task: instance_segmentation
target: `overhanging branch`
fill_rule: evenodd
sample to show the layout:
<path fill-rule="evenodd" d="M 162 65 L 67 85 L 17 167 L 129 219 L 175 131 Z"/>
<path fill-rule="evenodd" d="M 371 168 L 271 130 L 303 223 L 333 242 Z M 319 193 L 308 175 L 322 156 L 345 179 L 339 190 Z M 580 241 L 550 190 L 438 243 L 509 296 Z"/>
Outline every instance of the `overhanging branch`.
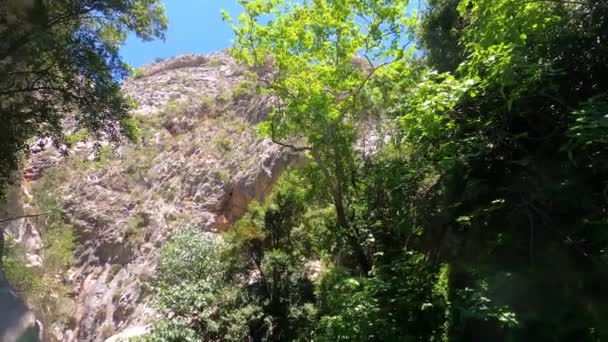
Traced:
<path fill-rule="evenodd" d="M 48 215 L 51 212 L 44 212 L 40 213 L 32 214 L 17 216 L 1 219 L 0 220 L 0 224 L 20 219 L 27 218 L 39 217 L 40 216 Z"/>

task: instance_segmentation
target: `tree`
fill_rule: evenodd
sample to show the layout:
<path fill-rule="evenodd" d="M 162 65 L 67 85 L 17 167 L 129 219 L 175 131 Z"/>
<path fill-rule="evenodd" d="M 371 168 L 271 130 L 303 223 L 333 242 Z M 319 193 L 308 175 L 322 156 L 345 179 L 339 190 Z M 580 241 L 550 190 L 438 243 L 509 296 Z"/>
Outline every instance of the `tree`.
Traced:
<path fill-rule="evenodd" d="M 400 47 L 379 47 L 386 55 L 368 57 L 361 67 L 353 67 L 353 57 L 366 55 L 367 32 L 374 43 L 390 42 L 394 31 L 373 35 L 374 20 L 358 14 L 380 15 L 383 29 L 390 28 L 392 1 L 309 0 L 289 4 L 280 0 L 244 1 L 245 13 L 238 22 L 235 56 L 254 67 L 266 91 L 278 107 L 260 127 L 261 132 L 285 147 L 310 153 L 315 162 L 300 170 L 311 182 L 296 179 L 286 194 L 275 193 L 264 207 L 253 205 L 226 240 L 233 281 L 247 281 L 259 304 L 250 326 L 261 326 L 260 317 L 280 317 L 263 321 L 278 339 L 378 341 L 598 341 L 607 337 L 608 299 L 601 285 L 607 282 L 608 238 L 607 132 L 608 56 L 604 45 L 608 37 L 608 7 L 605 0 L 428 0 L 429 10 L 415 26 L 422 52 L 408 60 Z M 371 158 L 361 158 L 352 147 L 361 134 L 356 123 L 376 112 L 385 113 L 392 138 Z M 312 259 L 324 261 L 310 302 L 295 289 L 303 264 Z M 296 329 L 293 318 L 313 318 L 301 321 L 306 329 Z M 242 310 L 251 300 L 229 304 Z M 307 309 L 287 315 L 303 302 Z M 354 264 L 352 251 L 359 253 L 358 265 Z M 406 29 L 412 22 L 399 19 Z M 304 197 L 296 189 L 307 189 Z"/>
<path fill-rule="evenodd" d="M 431 58 L 430 68 L 451 71 L 441 77 L 431 89 L 438 90 L 453 83 L 471 86 L 463 93 L 449 90 L 445 93 L 458 99 L 453 105 L 438 113 L 433 106 L 436 92 L 411 90 L 405 98 L 401 119 L 404 131 L 411 131 L 417 115 L 437 115 L 449 123 L 438 133 L 430 123 L 422 125 L 421 131 L 434 138 L 435 146 L 449 143 L 460 147 L 461 153 L 448 153 L 442 148 L 433 148 L 429 160 L 453 160 L 435 167 L 439 179 L 427 193 L 425 234 L 440 229 L 447 238 L 436 239 L 433 247 L 441 258 L 452 262 L 451 286 L 454 325 L 451 338 L 457 340 L 603 340 L 607 333 L 604 327 L 607 317 L 605 297 L 595 284 L 605 282 L 606 212 L 605 178 L 606 128 L 605 122 L 607 83 L 605 76 L 608 55 L 602 45 L 608 34 L 607 7 L 604 1 L 572 1 L 464 0 L 455 2 L 437 0 L 421 35 L 432 38 L 424 43 L 437 57 L 441 51 L 462 57 L 461 64 L 445 68 L 445 60 Z M 438 15 L 446 15 L 453 24 L 444 26 L 444 34 L 424 31 L 435 28 Z M 413 137 L 406 144 L 418 151 L 429 143 Z M 412 115 L 412 103 L 426 103 L 422 111 Z M 449 41 L 457 36 L 458 44 Z"/>
<path fill-rule="evenodd" d="M 277 0 L 241 1 L 244 11 L 234 28 L 237 36 L 233 53 L 237 59 L 257 69 L 266 92 L 275 98 L 277 105 L 267 121 L 260 125 L 260 132 L 279 144 L 298 151 L 308 151 L 322 172 L 324 183 L 332 197 L 340 230 L 347 237 L 361 270 L 366 273 L 370 268 L 369 259 L 361 246 L 362 234 L 351 222 L 348 194 L 352 189 L 354 154 L 353 147 L 358 138 L 360 121 L 364 114 L 372 111 L 370 104 L 374 92 L 369 81 L 385 67 L 402 61 L 414 51 L 410 45 L 412 20 L 405 15 L 408 1 L 351 0 L 347 1 L 324 0 L 296 3 Z M 233 21 L 225 14 L 227 21 Z"/>
<path fill-rule="evenodd" d="M 228 246 L 226 256 L 227 268 L 231 274 L 232 282 L 237 285 L 247 279 L 247 285 L 240 284 L 248 289 L 250 297 L 249 302 L 260 307 L 262 314 L 258 320 L 250 322 L 252 340 L 310 340 L 316 317 L 314 306 L 313 283 L 307 278 L 305 261 L 312 256 L 310 235 L 303 226 L 306 215 L 306 201 L 308 189 L 300 185 L 305 177 L 291 170 L 287 175 L 282 176 L 264 205 L 253 203 L 246 214 L 237 222 L 226 236 Z"/>
<path fill-rule="evenodd" d="M 163 37 L 167 22 L 163 8 L 158 0 L 114 1 L 88 0 L 68 0 L 50 1 L 36 0 L 24 1 L 11 0 L 0 3 L 0 111 L 1 124 L 0 130 L 0 195 L 17 169 L 21 157 L 27 146 L 28 140 L 34 136 L 52 136 L 57 144 L 62 143 L 63 121 L 68 117 L 73 116 L 78 125 L 94 134 L 105 133 L 109 139 L 117 140 L 122 136 L 133 138 L 137 130 L 127 115 L 132 103 L 120 92 L 120 82 L 129 75 L 129 66 L 120 59 L 118 48 L 125 41 L 127 32 L 133 32 L 145 40 Z"/>
<path fill-rule="evenodd" d="M 462 49 L 459 45 L 459 33 L 463 27 L 462 20 L 456 8 L 461 0 L 428 0 L 428 10 L 421 21 L 418 32 L 418 36 L 428 63 L 438 70 L 439 72 L 454 71 L 463 60 Z"/>

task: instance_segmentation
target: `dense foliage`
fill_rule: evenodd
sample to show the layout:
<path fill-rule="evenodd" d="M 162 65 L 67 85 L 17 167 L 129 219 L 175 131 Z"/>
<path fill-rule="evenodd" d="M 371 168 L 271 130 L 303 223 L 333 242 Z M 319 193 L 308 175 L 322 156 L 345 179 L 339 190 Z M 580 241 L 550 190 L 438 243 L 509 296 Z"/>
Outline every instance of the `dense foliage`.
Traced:
<path fill-rule="evenodd" d="M 310 156 L 310 165 L 286 175 L 264 206 L 254 205 L 226 236 L 226 250 L 220 254 L 225 289 L 239 288 L 244 300 L 215 308 L 224 315 L 247 308 L 246 335 L 255 340 L 502 341 L 599 341 L 607 338 L 608 302 L 602 286 L 606 281 L 607 210 L 606 155 L 608 72 L 608 7 L 604 1 L 434 0 L 416 18 L 405 1 L 323 0 L 296 2 L 259 0 L 242 1 L 244 12 L 234 24 L 237 38 L 233 55 L 257 70 L 262 91 L 274 97 L 278 106 L 259 130 L 279 144 Z M 378 144 L 371 152 L 358 145 L 371 135 Z M 231 340 L 226 336 L 210 335 L 195 329 L 197 338 Z M 310 263 L 317 264 L 319 272 L 311 272 Z"/>
<path fill-rule="evenodd" d="M 0 196 L 16 170 L 22 153 L 31 137 L 53 136 L 57 145 L 64 142 L 63 132 L 64 120 L 71 117 L 81 128 L 85 128 L 91 133 L 106 133 L 109 138 L 117 140 L 122 134 L 132 138 L 137 131 L 127 115 L 132 103 L 121 93 L 119 82 L 129 75 L 129 68 L 119 57 L 118 48 L 125 40 L 128 32 L 133 32 L 143 39 L 162 38 L 167 22 L 163 8 L 157 0 L 118 1 L 78 0 L 44 1 L 40 0 L 22 1 L 8 0 L 0 2 L 0 110 L 0 119 L 3 123 L 0 130 Z"/>

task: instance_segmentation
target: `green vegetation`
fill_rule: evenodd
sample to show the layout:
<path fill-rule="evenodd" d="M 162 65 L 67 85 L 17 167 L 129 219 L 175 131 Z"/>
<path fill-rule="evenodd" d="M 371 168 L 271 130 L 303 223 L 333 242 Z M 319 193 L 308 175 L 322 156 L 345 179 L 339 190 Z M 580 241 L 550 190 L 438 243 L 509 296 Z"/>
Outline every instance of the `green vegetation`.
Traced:
<path fill-rule="evenodd" d="M 44 228 L 41 232 L 44 249 L 44 272 L 50 275 L 59 274 L 73 263 L 73 254 L 74 244 L 73 227 L 65 223 L 63 209 L 60 197 L 57 192 L 61 183 L 66 181 L 67 173 L 61 168 L 50 172 L 33 187 L 33 202 L 36 208 L 41 212 L 46 213 L 43 217 L 44 223 Z"/>
<path fill-rule="evenodd" d="M 86 139 L 89 135 L 86 129 L 81 129 L 71 134 L 69 134 L 65 135 L 65 141 L 68 146 L 70 146 L 74 145 L 79 142 L 85 141 Z"/>
<path fill-rule="evenodd" d="M 0 3 L 0 61 L 0 108 L 0 201 L 5 200 L 5 187 L 16 179 L 22 158 L 28 150 L 31 138 L 49 136 L 57 142 L 65 142 L 69 145 L 85 139 L 87 134 L 105 133 L 109 140 L 118 141 L 124 137 L 135 141 L 138 131 L 129 115 L 134 103 L 120 91 L 121 81 L 128 77 L 130 68 L 119 56 L 119 48 L 130 32 L 145 40 L 163 38 L 167 23 L 163 7 L 158 0 L 110 1 L 84 0 L 80 1 L 60 0 L 56 1 L 4 1 Z M 7 258 L 2 269 L 10 282 L 18 288 L 42 321 L 49 322 L 69 317 L 70 304 L 67 299 L 67 289 L 62 279 L 62 273 L 73 261 L 74 238 L 71 226 L 64 223 L 60 199 L 54 195 L 59 185 L 54 182 L 58 175 L 46 176 L 34 196 L 36 208 L 49 212 L 44 218 L 41 234 L 44 245 L 44 261 L 40 270 L 26 268 L 22 255 L 14 249 L 5 252 L 0 244 L 0 256 Z M 63 119 L 72 115 L 81 131 L 64 137 Z M 0 232 L 0 240 L 4 242 L 4 228 Z M 99 163 L 103 162 L 105 154 L 102 149 Z"/>
<path fill-rule="evenodd" d="M 608 340 L 608 302 L 603 285 L 608 282 L 608 162 L 608 50 L 608 6 L 604 0 L 430 0 L 421 14 L 408 10 L 408 1 L 346 0 L 285 1 L 281 0 L 240 0 L 244 10 L 236 22 L 226 15 L 236 34 L 233 57 L 250 68 L 241 84 L 213 99 L 201 98 L 203 112 L 224 116 L 211 123 L 237 132 L 242 130 L 223 109 L 253 91 L 271 98 L 276 107 L 258 127 L 261 135 L 290 150 L 302 153 L 310 162 L 304 167 L 284 173 L 264 203 L 251 203 L 246 214 L 222 237 L 182 228 L 163 248 L 150 296 L 164 317 L 143 340 L 154 341 L 575 341 L 591 342 Z M 13 61 L 0 68 L 6 91 L 0 92 L 3 119 L 0 184 L 8 178 L 27 139 L 35 133 L 61 134 L 62 108 L 77 108 L 87 132 L 98 132 L 117 120 L 126 136 L 135 136 L 134 122 L 127 116 L 128 102 L 119 92 L 117 83 L 128 71 L 118 58 L 116 47 L 129 29 L 148 39 L 162 35 L 165 24 L 161 8 L 151 1 L 98 3 L 91 9 L 103 19 L 90 25 L 78 16 L 74 24 L 25 41 L 29 28 L 10 23 L 0 35 L 17 49 L 0 50 Z M 72 263 L 73 235 L 54 190 L 69 177 L 60 168 L 34 188 L 34 205 L 50 213 L 44 220 L 45 262 L 41 269 L 28 272 L 21 251 L 10 241 L 4 257 L 6 276 L 46 316 L 60 317 L 65 296 L 59 274 Z M 137 213 L 126 222 L 124 239 L 134 247 L 144 242 L 145 217 Z M 61 88 L 46 100 L 28 89 L 32 66 L 40 66 L 42 85 Z M 140 148 L 141 167 L 130 165 L 127 172 L 143 182 L 156 149 Z M 239 142 L 227 134 L 216 136 L 211 143 L 228 158 Z M 165 111 L 169 120 L 189 114 L 185 103 L 170 101 Z M 145 140 L 162 119 L 161 115 L 141 120 Z M 61 1 L 51 7 L 35 2 L 50 19 L 61 14 Z M 357 146 L 365 138 L 379 142 L 364 154 Z M 161 184 L 169 201 L 176 196 L 174 183 Z M 109 161 L 110 148 L 101 148 L 96 165 Z M 37 23 L 36 11 L 15 20 Z M 231 173 L 220 168 L 216 176 L 227 182 Z M 93 41 L 79 41 L 78 29 Z M 80 65 L 78 73 L 65 65 Z M 178 144 L 189 137 L 175 137 Z"/>
<path fill-rule="evenodd" d="M 50 172 L 33 187 L 33 203 L 37 211 L 46 214 L 39 218 L 44 228 L 40 231 L 43 245 L 43 264 L 39 267 L 28 267 L 25 260 L 25 253 L 19 246 L 9 239 L 3 254 L 3 270 L 9 283 L 16 288 L 24 299 L 35 311 L 38 319 L 46 323 L 61 321 L 67 325 L 73 306 L 68 294 L 69 289 L 64 281 L 65 272 L 74 261 L 74 235 L 72 226 L 64 222 L 62 205 L 56 191 L 61 183 L 67 181 L 67 172 L 59 168 Z"/>
<path fill-rule="evenodd" d="M 249 71 L 245 72 L 245 78 L 238 83 L 232 90 L 232 94 L 233 98 L 237 99 L 249 96 L 255 94 L 257 87 L 258 82 L 258 78 L 256 74 Z"/>
<path fill-rule="evenodd" d="M 109 162 L 113 159 L 114 152 L 111 146 L 107 145 L 105 145 L 100 147 L 97 153 L 96 158 L 96 164 L 95 168 L 101 167 L 102 166 Z"/>
<path fill-rule="evenodd" d="M 135 70 L 134 68 L 131 75 L 134 80 L 140 79 L 147 75 L 146 74 L 145 70 L 142 68 L 136 68 Z"/>
<path fill-rule="evenodd" d="M 216 146 L 218 150 L 224 153 L 230 151 L 231 149 L 231 139 L 229 135 L 224 132 L 215 137 L 215 138 L 213 142 L 215 146 Z"/>
<path fill-rule="evenodd" d="M 165 309 L 172 319 L 156 324 L 153 335 L 145 337 L 147 341 L 188 340 L 196 341 L 197 332 L 203 334 L 210 339 L 217 339 L 223 336 L 231 336 L 233 340 L 241 340 L 247 333 L 246 325 L 247 317 L 255 314 L 255 310 L 249 307 L 237 308 L 237 304 L 245 304 L 240 298 L 244 295 L 239 288 L 228 286 L 224 279 L 225 272 L 220 257 L 224 244 L 214 236 L 201 234 L 191 229 L 183 229 L 177 233 L 163 249 L 158 269 L 159 279 L 153 296 L 159 306 Z"/>
<path fill-rule="evenodd" d="M 217 173 L 220 179 L 223 183 L 229 183 L 231 179 L 231 175 L 229 170 L 225 169 L 220 169 Z"/>
<path fill-rule="evenodd" d="M 302 255 L 307 255 L 305 244 L 289 245 L 290 237 L 297 235 L 297 225 L 305 209 L 300 198 L 304 191 L 276 191 L 272 199 L 273 206 L 253 205 L 251 210 L 226 237 L 227 241 L 189 229 L 181 230 L 163 249 L 159 266 L 159 278 L 153 298 L 174 319 L 158 323 L 148 341 L 166 341 L 171 335 L 198 340 L 196 336 L 204 336 L 209 339 L 241 341 L 255 331 L 258 339 L 290 339 L 302 334 L 312 333 L 312 320 L 315 316 L 314 306 L 310 304 L 313 298 L 313 285 L 305 278 Z M 292 189 L 286 180 L 283 187 Z"/>
<path fill-rule="evenodd" d="M 57 177 L 57 174 L 62 174 L 61 178 L 65 179 L 71 171 L 76 171 L 82 173 L 92 170 L 97 170 L 107 165 L 112 161 L 116 159 L 114 152 L 113 147 L 109 145 L 103 145 L 99 144 L 93 146 L 93 160 L 89 160 L 81 156 L 77 156 L 70 159 L 66 160 L 64 165 L 62 165 L 53 171 L 53 175 L 50 177 Z M 64 183 L 59 182 L 55 184 L 59 186 Z"/>
<path fill-rule="evenodd" d="M 213 98 L 209 96 L 202 96 L 200 99 L 200 108 L 199 108 L 202 113 L 210 117 L 214 117 L 216 114 L 215 106 L 215 102 Z"/>
<path fill-rule="evenodd" d="M 213 58 L 209 60 L 207 64 L 210 67 L 219 67 L 223 65 L 223 63 L 221 59 L 217 58 Z"/>
<path fill-rule="evenodd" d="M 145 218 L 143 214 L 139 213 L 128 217 L 123 235 L 124 239 L 129 246 L 136 248 L 144 243 L 144 229 L 146 225 Z"/>
<path fill-rule="evenodd" d="M 227 105 L 231 103 L 233 99 L 233 95 L 231 90 L 222 90 L 221 93 L 216 96 L 215 101 L 217 106 L 221 108 L 225 108 Z"/>
<path fill-rule="evenodd" d="M 0 104 L 0 117 L 3 123 L 0 128 L 0 197 L 4 197 L 5 186 L 11 181 L 13 173 L 18 169 L 20 159 L 32 137 L 49 135 L 62 142 L 63 120 L 68 113 L 76 113 L 75 118 L 80 127 L 87 129 L 90 133 L 105 132 L 110 139 L 117 140 L 124 136 L 134 139 L 136 130 L 128 114 L 132 105 L 128 98 L 121 93 L 120 84 L 129 74 L 130 67 L 120 59 L 119 48 L 130 32 L 145 40 L 163 38 L 167 23 L 163 7 L 158 0 L 113 1 L 81 0 L 83 1 L 61 0 L 56 1 L 3 1 L 0 5 L 2 20 L 0 58 L 3 62 L 0 66 Z"/>
<path fill-rule="evenodd" d="M 160 340 L 480 341 L 601 341 L 608 338 L 608 304 L 601 286 L 608 278 L 606 263 L 608 201 L 605 180 L 608 173 L 605 117 L 608 103 L 608 56 L 603 47 L 608 36 L 608 7 L 603 1 L 431 0 L 420 17 L 406 15 L 407 1 L 383 2 L 362 0 L 297 2 L 254 0 L 241 2 L 245 11 L 233 25 L 237 35 L 233 55 L 260 73 L 274 72 L 260 92 L 275 98 L 279 104 L 260 127 L 261 134 L 290 149 L 305 153 L 311 161 L 306 168 L 285 174 L 264 205 L 253 204 L 219 244 L 190 230 L 188 239 L 178 237 L 165 249 L 160 274 L 156 303 L 174 319 L 160 322 L 149 339 Z M 361 122 L 383 122 L 379 145 L 371 156 L 356 152 L 356 142 L 371 133 Z"/>
<path fill-rule="evenodd" d="M 28 268 L 24 258 L 24 253 L 14 241 L 9 238 L 6 242 L 3 258 L 3 263 L 4 273 L 9 283 L 18 290 L 21 294 L 25 294 L 26 298 L 35 296 L 43 291 L 43 282 L 41 276 L 37 270 Z"/>

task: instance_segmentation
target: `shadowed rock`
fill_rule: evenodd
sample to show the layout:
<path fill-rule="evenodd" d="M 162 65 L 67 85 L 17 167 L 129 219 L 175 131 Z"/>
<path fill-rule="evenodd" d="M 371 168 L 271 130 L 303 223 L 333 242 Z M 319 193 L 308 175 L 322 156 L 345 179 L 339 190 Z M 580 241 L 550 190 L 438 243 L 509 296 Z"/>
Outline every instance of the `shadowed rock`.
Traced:
<path fill-rule="evenodd" d="M 40 341 L 40 328 L 33 314 L 21 300 L 15 291 L 6 281 L 2 272 L 0 270 L 0 341 L 5 342 L 31 342 Z"/>

